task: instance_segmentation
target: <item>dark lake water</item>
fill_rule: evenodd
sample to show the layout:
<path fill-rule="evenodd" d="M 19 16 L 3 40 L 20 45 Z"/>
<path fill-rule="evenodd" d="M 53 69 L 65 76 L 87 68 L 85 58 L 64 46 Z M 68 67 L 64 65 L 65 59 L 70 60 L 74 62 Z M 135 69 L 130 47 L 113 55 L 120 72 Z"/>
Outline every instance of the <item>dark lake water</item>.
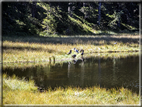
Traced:
<path fill-rule="evenodd" d="M 14 74 L 20 78 L 21 78 L 25 77 L 27 80 L 30 79 L 34 80 L 36 85 L 42 89 L 48 89 L 48 87 L 54 88 L 59 86 L 64 87 L 70 86 L 73 87 L 79 87 L 83 88 L 87 87 L 98 86 L 103 87 L 108 89 L 111 88 L 121 88 L 122 86 L 126 88 L 130 89 L 134 92 L 139 93 L 139 56 L 129 56 L 125 58 L 106 58 L 106 59 L 98 57 L 93 57 L 87 58 L 82 62 L 81 60 L 76 62 L 77 63 L 70 62 L 72 63 L 65 62 L 60 64 L 50 65 L 47 64 L 43 66 L 44 65 L 36 65 L 31 67 L 11 68 L 10 67 L 3 69 L 3 73 L 6 73 L 11 76 Z"/>

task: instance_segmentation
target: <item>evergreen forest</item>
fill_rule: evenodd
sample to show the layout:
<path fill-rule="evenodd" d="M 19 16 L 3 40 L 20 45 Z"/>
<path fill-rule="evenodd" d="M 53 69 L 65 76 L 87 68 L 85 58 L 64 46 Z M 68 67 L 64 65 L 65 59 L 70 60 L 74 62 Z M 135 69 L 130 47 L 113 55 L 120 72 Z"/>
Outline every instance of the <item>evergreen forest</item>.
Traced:
<path fill-rule="evenodd" d="M 135 32 L 139 30 L 139 4 L 136 2 L 53 2 L 49 1 L 51 2 L 2 2 L 2 34 L 5 35 L 10 35 L 27 36 L 31 35 L 38 36 L 61 35 L 85 35 L 106 34 L 111 34 L 111 32 L 116 32 L 114 33 L 123 32 Z"/>

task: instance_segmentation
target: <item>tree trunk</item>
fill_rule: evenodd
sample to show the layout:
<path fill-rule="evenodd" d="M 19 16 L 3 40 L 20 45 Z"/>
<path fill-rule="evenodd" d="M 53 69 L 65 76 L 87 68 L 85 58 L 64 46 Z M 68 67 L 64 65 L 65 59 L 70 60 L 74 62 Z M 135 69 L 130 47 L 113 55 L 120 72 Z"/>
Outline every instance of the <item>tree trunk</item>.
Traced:
<path fill-rule="evenodd" d="M 118 21 L 117 25 L 120 29 L 120 19 L 121 13 L 118 17 Z M 120 4 L 118 2 L 118 9 L 117 7 L 119 13 L 121 11 L 120 8 Z"/>
<path fill-rule="evenodd" d="M 36 2 L 33 2 L 32 5 L 32 9 L 31 14 L 32 12 L 32 17 L 35 17 L 36 9 Z"/>
<path fill-rule="evenodd" d="M 81 7 L 81 3 L 79 2 L 77 4 L 79 10 Z"/>
<path fill-rule="evenodd" d="M 70 16 L 71 18 L 72 16 L 72 3 L 70 1 L 68 4 L 68 13 Z"/>
<path fill-rule="evenodd" d="M 98 13 L 98 25 L 100 25 L 101 15 L 101 2 L 99 2 Z"/>
<path fill-rule="evenodd" d="M 83 7 L 84 19 L 86 19 L 86 13 L 84 8 L 86 7 L 86 3 L 83 3 Z"/>

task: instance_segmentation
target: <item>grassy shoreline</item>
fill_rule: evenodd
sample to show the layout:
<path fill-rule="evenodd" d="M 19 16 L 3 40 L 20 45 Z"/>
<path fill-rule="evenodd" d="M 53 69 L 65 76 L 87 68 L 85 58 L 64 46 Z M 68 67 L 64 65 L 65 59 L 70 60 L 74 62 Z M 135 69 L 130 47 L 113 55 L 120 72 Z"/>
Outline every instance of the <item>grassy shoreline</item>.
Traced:
<path fill-rule="evenodd" d="M 66 87 L 64 90 L 62 87 L 59 87 L 54 90 L 49 89 L 41 93 L 37 90 L 37 88 L 32 80 L 28 82 L 23 79 L 21 80 L 16 77 L 17 76 L 9 77 L 5 74 L 3 76 L 3 104 L 134 104 L 138 105 L 140 97 L 136 93 L 132 93 L 131 90 L 126 89 L 122 87 L 122 88 L 117 89 L 111 88 L 113 89 L 106 90 L 105 88 L 101 88 L 98 86 L 91 87 L 83 89 L 82 89 L 78 87 L 74 88 L 70 87 Z M 7 81 L 12 81 L 10 82 Z"/>
<path fill-rule="evenodd" d="M 67 62 L 72 61 L 72 58 L 66 58 L 66 60 L 64 55 L 62 55 L 62 57 L 57 58 L 57 56 L 54 64 L 53 60 L 50 62 L 47 60 L 42 61 L 38 62 L 37 61 L 35 62 L 30 61 L 32 62 L 24 62 L 20 63 L 20 62 L 3 63 L 3 69 L 8 68 L 22 68 L 36 66 L 40 65 L 42 66 L 46 65 L 50 65 L 54 66 L 56 64 L 60 64 L 62 65 L 64 63 L 69 63 Z M 87 59 L 92 57 L 95 58 L 99 58 L 97 57 L 104 59 L 111 58 L 115 58 L 113 57 L 118 58 L 124 58 L 134 56 L 139 56 L 139 53 L 137 52 L 131 52 L 133 53 L 128 52 L 125 52 L 121 53 L 98 53 L 94 54 L 94 53 L 88 55 L 84 55 L 84 57 L 87 61 Z"/>
<path fill-rule="evenodd" d="M 78 49 L 83 49 L 85 50 L 85 54 L 86 56 L 91 54 L 92 53 L 98 54 L 99 53 L 118 53 L 131 52 L 129 53 L 135 52 L 139 52 L 140 48 L 139 50 L 138 36 L 139 37 L 138 35 L 134 36 L 106 36 L 104 40 L 104 36 L 100 36 L 86 37 L 88 36 L 81 38 L 83 37 L 72 38 L 71 40 L 71 37 L 54 38 L 44 37 L 29 37 L 31 38 L 25 37 L 13 37 L 13 38 L 6 36 L 7 37 L 3 37 L 3 63 L 16 62 L 32 62 L 49 61 L 49 58 L 53 56 L 54 56 L 56 60 L 69 58 L 71 58 L 66 55 L 69 51 L 69 50 L 74 48 L 74 47 Z M 119 40 L 117 42 L 115 38 L 119 38 Z M 122 40 L 124 41 L 119 41 Z"/>

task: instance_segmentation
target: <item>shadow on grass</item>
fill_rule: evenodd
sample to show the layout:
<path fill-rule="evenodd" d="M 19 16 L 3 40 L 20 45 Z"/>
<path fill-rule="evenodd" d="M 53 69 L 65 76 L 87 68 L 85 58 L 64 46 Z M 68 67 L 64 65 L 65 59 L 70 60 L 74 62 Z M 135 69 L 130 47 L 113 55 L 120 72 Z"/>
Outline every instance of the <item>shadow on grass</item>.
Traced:
<path fill-rule="evenodd" d="M 64 53 L 57 50 L 49 49 L 40 48 L 42 47 L 38 48 L 37 47 L 35 48 L 31 47 L 27 47 L 13 46 L 8 47 L 10 46 L 3 46 L 2 48 L 5 50 L 16 50 L 20 51 L 27 50 L 34 51 L 39 52 L 37 51 L 41 52 L 42 51 L 50 53 L 55 53 L 55 52 L 59 54 L 63 54 Z"/>
<path fill-rule="evenodd" d="M 36 48 L 28 46 L 23 47 L 17 46 L 9 46 L 11 47 L 7 46 L 3 46 L 4 51 L 5 50 L 9 49 L 16 50 L 20 50 L 18 51 L 22 50 L 26 50 L 37 51 L 46 51 L 50 53 L 54 52 L 56 51 L 51 49 L 47 49 L 45 50 L 46 49 L 39 47 L 41 48 L 36 47 Z"/>
<path fill-rule="evenodd" d="M 6 41 L 19 42 L 24 42 L 33 43 L 48 44 L 87 44 L 100 45 L 99 41 L 100 42 L 102 41 L 106 44 L 110 44 L 110 42 L 116 41 L 114 42 L 130 43 L 139 43 L 139 39 L 138 35 L 133 35 L 135 36 L 130 35 L 130 36 L 128 35 L 127 37 L 127 35 L 123 37 L 119 37 L 124 35 L 118 35 L 120 36 L 114 35 L 87 35 L 86 36 L 78 35 L 76 36 L 68 36 L 52 37 L 46 37 L 34 36 L 36 37 L 32 36 L 27 36 L 23 37 L 19 36 L 4 36 L 2 37 L 3 41 L 8 40 Z"/>

